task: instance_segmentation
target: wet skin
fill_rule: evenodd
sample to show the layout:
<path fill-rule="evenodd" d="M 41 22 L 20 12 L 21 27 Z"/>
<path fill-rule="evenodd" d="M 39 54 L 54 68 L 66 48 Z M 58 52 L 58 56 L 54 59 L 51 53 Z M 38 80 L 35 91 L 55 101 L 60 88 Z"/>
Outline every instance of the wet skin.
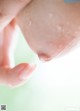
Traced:
<path fill-rule="evenodd" d="M 13 39 L 17 38 L 16 37 L 14 33 L 15 33 L 16 29 L 16 24 L 18 24 L 20 26 L 21 30 L 23 33 L 25 38 L 32 50 L 38 55 L 41 60 L 48 61 L 73 47 L 75 45 L 80 41 L 80 4 L 78 3 L 65 4 L 63 0 L 33 0 L 29 2 L 29 0 L 4 0 L 0 1 L 0 83 L 5 83 L 5 84 L 13 86 L 13 87 L 18 85 L 26 81 L 35 68 L 34 64 L 32 67 L 30 64 L 26 63 L 22 63 L 14 67 L 12 66 L 13 52 L 14 51 L 12 47 L 14 44 L 15 46 Z"/>
<path fill-rule="evenodd" d="M 72 47 L 78 42 L 79 42 L 80 36 L 80 4 L 78 3 L 74 3 L 68 4 L 63 2 L 65 1 L 61 0 L 33 0 L 29 5 L 25 7 L 17 17 L 17 21 L 25 37 L 25 38 L 29 44 L 32 50 L 34 50 L 34 52 L 36 52 L 40 59 L 47 61 L 58 55 L 63 52 L 70 49 Z"/>

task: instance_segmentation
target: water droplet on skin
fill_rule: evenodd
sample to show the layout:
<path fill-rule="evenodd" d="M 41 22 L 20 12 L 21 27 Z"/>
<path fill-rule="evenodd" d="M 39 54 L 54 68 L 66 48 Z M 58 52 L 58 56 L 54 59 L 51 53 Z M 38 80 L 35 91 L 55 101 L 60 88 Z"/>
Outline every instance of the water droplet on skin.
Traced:
<path fill-rule="evenodd" d="M 51 19 L 53 17 L 53 13 L 50 13 L 49 16 Z"/>
<path fill-rule="evenodd" d="M 28 25 L 31 26 L 32 22 L 31 16 L 30 18 L 29 16 Z"/>
<path fill-rule="evenodd" d="M 58 24 L 57 28 L 60 32 L 62 29 L 63 28 L 59 25 Z"/>
<path fill-rule="evenodd" d="M 62 26 L 59 25 L 56 27 L 58 32 L 62 32 L 63 30 Z"/>
<path fill-rule="evenodd" d="M 63 32 L 64 30 L 63 26 L 61 25 L 57 25 L 56 27 L 58 32 Z"/>
<path fill-rule="evenodd" d="M 32 23 L 30 19 L 29 24 L 30 27 Z"/>

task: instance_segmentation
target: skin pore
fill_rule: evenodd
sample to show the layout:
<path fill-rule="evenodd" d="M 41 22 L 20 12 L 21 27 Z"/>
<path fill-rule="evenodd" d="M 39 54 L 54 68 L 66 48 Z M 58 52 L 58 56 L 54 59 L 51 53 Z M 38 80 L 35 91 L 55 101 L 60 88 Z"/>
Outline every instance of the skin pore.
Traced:
<path fill-rule="evenodd" d="M 65 4 L 63 0 L 34 0 L 28 5 L 30 6 L 26 6 L 19 14 L 16 19 L 19 25 L 20 26 L 25 38 L 29 44 L 32 49 L 33 50 L 37 53 L 40 59 L 47 61 L 58 55 L 63 52 L 69 49 L 73 46 L 78 42 L 80 37 L 79 38 L 80 32 L 80 4 L 78 3 L 72 3 L 70 4 L 66 3 Z"/>

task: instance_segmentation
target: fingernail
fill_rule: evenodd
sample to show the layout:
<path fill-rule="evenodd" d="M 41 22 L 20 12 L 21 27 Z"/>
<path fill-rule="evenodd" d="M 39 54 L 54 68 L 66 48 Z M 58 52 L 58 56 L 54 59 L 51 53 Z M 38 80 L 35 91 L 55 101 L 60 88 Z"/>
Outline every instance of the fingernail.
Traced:
<path fill-rule="evenodd" d="M 26 66 L 22 69 L 21 70 L 20 74 L 19 75 L 19 79 L 22 80 L 26 80 L 29 76 L 30 78 L 30 76 L 32 72 L 35 68 L 35 65 L 31 65 L 27 66 L 26 68 Z"/>

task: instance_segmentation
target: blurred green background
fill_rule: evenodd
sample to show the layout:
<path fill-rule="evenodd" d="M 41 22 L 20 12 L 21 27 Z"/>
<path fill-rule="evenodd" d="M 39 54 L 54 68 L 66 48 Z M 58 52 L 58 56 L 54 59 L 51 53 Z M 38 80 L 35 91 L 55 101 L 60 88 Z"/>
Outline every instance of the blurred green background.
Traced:
<path fill-rule="evenodd" d="M 35 72 L 34 70 L 33 76 L 23 85 L 19 87 L 14 88 L 10 88 L 6 86 L 0 85 L 0 102 L 1 106 L 2 104 L 6 105 L 7 109 L 5 110 L 10 111 L 80 111 L 80 83 L 77 83 L 79 76 L 79 74 L 76 78 L 70 77 L 73 76 L 69 74 L 73 73 L 74 71 L 72 72 L 67 72 L 68 74 L 63 73 L 70 69 L 68 69 L 70 66 L 69 67 L 63 64 L 61 67 L 61 63 L 64 63 L 64 60 L 59 63 L 54 60 L 54 61 L 51 69 L 51 64 L 47 66 L 47 67 L 45 70 L 44 64 L 40 63 L 36 55 L 34 54 L 25 41 L 22 35 L 20 33 L 20 37 L 17 46 L 15 54 L 15 63 L 18 64 L 24 62 L 34 63 L 35 61 L 38 65 L 38 66 Z M 58 69 L 57 68 L 59 64 L 60 68 L 61 69 Z M 65 67 L 63 72 L 62 73 L 63 66 Z M 77 73 L 75 71 L 74 76 Z M 73 66 L 71 70 L 71 71 L 73 70 Z M 79 73 L 80 73 L 80 71 L 78 68 Z M 56 61 L 60 61 L 59 59 Z M 66 63 L 67 64 L 69 65 L 70 64 Z M 58 74 L 57 72 L 59 70 Z M 66 84 L 65 82 L 66 79 Z M 46 69 L 46 73 L 45 71 Z M 52 75 L 53 73 L 53 77 Z M 72 78 L 72 80 L 70 79 Z M 47 70 L 48 69 L 48 72 Z M 53 70 L 54 69 L 56 70 Z M 76 71 L 77 69 L 75 70 Z M 70 84 L 67 84 L 68 83 Z"/>

